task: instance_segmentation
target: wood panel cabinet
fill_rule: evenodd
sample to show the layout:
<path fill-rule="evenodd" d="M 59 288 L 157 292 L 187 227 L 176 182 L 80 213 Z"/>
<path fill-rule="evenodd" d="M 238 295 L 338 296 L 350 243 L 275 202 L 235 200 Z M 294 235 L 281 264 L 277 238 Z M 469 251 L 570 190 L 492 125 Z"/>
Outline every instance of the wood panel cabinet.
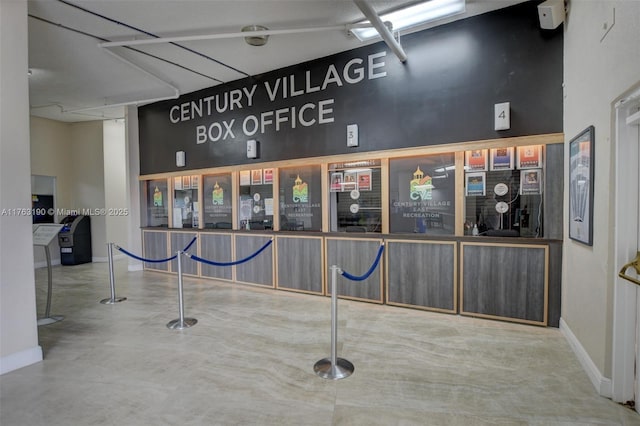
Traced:
<path fill-rule="evenodd" d="M 165 259 L 183 249 L 196 235 L 199 241 L 188 251 L 208 260 L 218 262 L 233 262 L 249 258 L 246 262 L 227 266 L 214 266 L 183 257 L 183 274 L 318 295 L 331 295 L 331 266 L 335 265 L 349 274 L 358 277 L 365 275 L 372 266 L 383 243 L 384 254 L 369 276 L 360 281 L 337 275 L 338 295 L 342 298 L 455 314 L 524 323 L 533 325 L 558 327 L 561 313 L 561 286 L 562 240 L 461 237 L 428 237 L 407 235 L 399 238 L 392 235 L 363 233 L 359 235 L 314 233 L 301 234 L 288 232 L 260 233 L 241 231 L 199 230 L 201 231 L 149 230 L 143 232 L 144 257 L 151 259 Z M 144 269 L 176 273 L 176 260 L 162 263 L 145 262 Z"/>
<path fill-rule="evenodd" d="M 331 294 L 331 275 L 330 266 L 336 265 L 350 274 L 356 276 L 362 276 L 370 269 L 375 260 L 382 241 L 376 238 L 372 239 L 366 238 L 359 239 L 327 237 L 325 245 L 326 249 L 326 260 L 325 269 L 327 276 L 327 294 Z M 383 303 L 383 288 L 382 261 L 369 277 L 361 281 L 353 281 L 339 275 L 337 279 L 338 293 L 340 297 L 379 303 Z"/>
<path fill-rule="evenodd" d="M 293 236 L 288 235 L 276 237 L 276 253 L 277 275 L 276 288 L 286 290 L 297 291 L 316 294 L 324 294 L 323 257 L 323 237 Z"/>
<path fill-rule="evenodd" d="M 144 230 L 142 235 L 144 259 L 156 260 L 165 259 L 170 257 L 168 247 L 168 231 L 154 231 Z M 168 262 L 144 262 L 144 269 L 169 272 L 169 266 Z"/>
<path fill-rule="evenodd" d="M 224 263 L 229 263 L 233 261 L 233 234 L 229 233 L 200 233 L 200 253 L 202 258 L 213 262 Z M 233 266 L 217 266 L 201 263 L 201 274 L 203 277 L 220 279 L 225 280 L 233 280 Z"/>
<path fill-rule="evenodd" d="M 548 325 L 548 285 L 549 249 L 547 245 L 535 245 L 471 242 L 462 242 L 461 247 L 461 286 L 462 298 L 461 314 L 541 325 Z"/>
<path fill-rule="evenodd" d="M 456 257 L 457 249 L 455 242 L 448 242 L 413 240 L 397 240 L 389 239 L 385 241 L 386 251 L 386 295 L 388 304 L 420 308 L 451 313 L 457 313 L 457 292 L 456 281 L 457 261 Z"/>

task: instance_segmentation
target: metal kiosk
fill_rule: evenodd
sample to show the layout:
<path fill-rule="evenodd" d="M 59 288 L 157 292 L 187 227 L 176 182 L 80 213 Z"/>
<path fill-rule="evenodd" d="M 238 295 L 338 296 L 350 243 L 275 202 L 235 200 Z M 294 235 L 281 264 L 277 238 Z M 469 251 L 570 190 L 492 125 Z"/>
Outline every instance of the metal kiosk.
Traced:
<path fill-rule="evenodd" d="M 42 246 L 45 250 L 48 273 L 48 286 L 46 308 L 44 317 L 37 320 L 37 325 L 45 325 L 54 323 L 63 320 L 64 316 L 52 316 L 50 313 L 52 293 L 52 275 L 51 258 L 49 248 L 50 244 L 63 226 L 62 224 L 40 224 L 38 225 L 33 225 L 33 242 L 34 246 Z"/>
<path fill-rule="evenodd" d="M 61 265 L 73 265 L 92 262 L 91 234 L 90 217 L 82 215 L 71 215 L 64 218 L 61 222 L 63 226 L 58 235 L 58 240 L 60 248 L 61 260 Z"/>

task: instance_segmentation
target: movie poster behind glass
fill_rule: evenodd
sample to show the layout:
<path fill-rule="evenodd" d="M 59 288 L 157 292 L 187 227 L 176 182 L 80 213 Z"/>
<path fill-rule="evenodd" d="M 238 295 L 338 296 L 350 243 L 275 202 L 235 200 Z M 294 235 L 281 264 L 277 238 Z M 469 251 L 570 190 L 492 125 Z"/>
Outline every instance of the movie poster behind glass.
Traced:
<path fill-rule="evenodd" d="M 390 160 L 389 164 L 390 176 L 390 233 L 419 233 L 441 235 L 454 235 L 455 221 L 455 158 L 453 153 L 447 153 L 420 157 Z"/>
<path fill-rule="evenodd" d="M 542 179 L 541 177 L 542 173 L 542 169 L 527 169 L 525 170 L 521 170 L 520 185 L 520 195 L 531 194 L 541 194 L 542 190 Z"/>
<path fill-rule="evenodd" d="M 477 150 L 465 151 L 465 171 L 487 171 L 488 159 L 487 154 L 488 150 L 486 149 L 481 149 Z"/>
<path fill-rule="evenodd" d="M 517 169 L 540 168 L 543 166 L 542 153 L 542 145 L 533 145 L 531 146 L 521 146 L 517 148 Z"/>
<path fill-rule="evenodd" d="M 502 148 L 495 148 L 490 150 L 490 171 L 503 170 L 512 170 L 514 167 L 514 147 L 504 147 Z"/>
<path fill-rule="evenodd" d="M 472 172 L 465 174 L 465 196 L 482 196 L 486 195 L 486 172 Z"/>
<path fill-rule="evenodd" d="M 321 202 L 322 198 L 321 179 L 321 166 L 305 166 L 280 169 L 279 187 L 280 191 L 279 199 L 280 205 L 280 230 L 287 231 L 322 231 L 322 213 Z"/>

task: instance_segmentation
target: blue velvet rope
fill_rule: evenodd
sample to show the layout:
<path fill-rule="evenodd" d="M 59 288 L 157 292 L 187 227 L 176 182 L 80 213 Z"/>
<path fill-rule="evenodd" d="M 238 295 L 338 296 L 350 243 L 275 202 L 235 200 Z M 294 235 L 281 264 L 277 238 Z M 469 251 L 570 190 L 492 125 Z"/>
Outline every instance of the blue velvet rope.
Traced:
<path fill-rule="evenodd" d="M 356 281 L 362 281 L 368 278 L 373 272 L 376 268 L 381 258 L 382 253 L 384 249 L 384 245 L 381 245 L 379 248 L 376 259 L 368 271 L 364 275 L 360 276 L 355 276 L 341 270 L 341 275 L 351 280 Z"/>
<path fill-rule="evenodd" d="M 124 249 L 116 245 L 117 249 L 127 255 L 137 260 L 150 263 L 161 263 L 171 261 L 176 259 L 177 255 L 174 255 L 168 258 L 162 259 L 149 259 L 143 258 L 131 253 Z M 197 237 L 194 237 L 188 245 L 187 245 L 183 251 L 186 252 L 196 241 Z"/>
<path fill-rule="evenodd" d="M 269 240 L 265 245 L 253 254 L 243 259 L 235 261 L 227 262 L 217 262 L 204 259 L 199 257 L 195 255 L 189 254 L 187 252 L 187 256 L 194 260 L 207 264 L 214 266 L 231 266 L 239 264 L 244 263 L 252 259 L 258 255 L 268 247 L 273 241 Z"/>

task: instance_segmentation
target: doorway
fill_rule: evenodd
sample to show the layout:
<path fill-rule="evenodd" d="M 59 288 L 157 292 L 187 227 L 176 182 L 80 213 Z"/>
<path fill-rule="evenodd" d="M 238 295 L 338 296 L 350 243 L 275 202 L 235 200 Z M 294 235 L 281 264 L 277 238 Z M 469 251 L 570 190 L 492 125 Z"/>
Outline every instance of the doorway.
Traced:
<path fill-rule="evenodd" d="M 615 262 L 613 345 L 612 368 L 612 399 L 617 402 L 635 401 L 636 412 L 640 410 L 640 287 L 618 276 L 618 271 L 635 257 L 640 250 L 640 174 L 638 170 L 640 163 L 640 82 L 614 105 L 616 137 L 615 196 Z M 635 271 L 631 267 L 626 274 L 633 275 Z"/>

